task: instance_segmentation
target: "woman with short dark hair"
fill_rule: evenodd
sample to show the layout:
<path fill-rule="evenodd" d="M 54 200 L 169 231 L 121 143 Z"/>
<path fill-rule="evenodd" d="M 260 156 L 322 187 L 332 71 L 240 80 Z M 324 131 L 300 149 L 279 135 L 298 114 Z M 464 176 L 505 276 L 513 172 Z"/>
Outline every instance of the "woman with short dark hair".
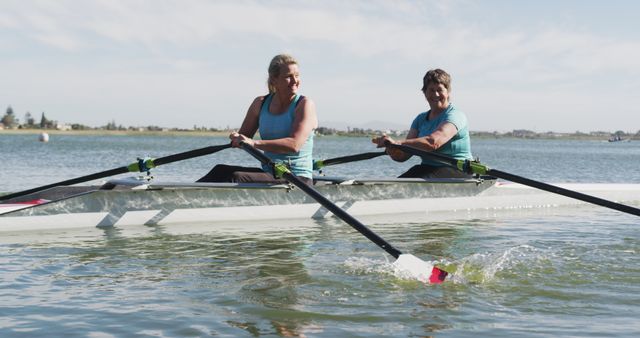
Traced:
<path fill-rule="evenodd" d="M 385 147 L 386 142 L 410 146 L 429 151 L 437 152 L 459 160 L 472 159 L 469 131 L 465 114 L 450 103 L 451 83 L 451 76 L 442 69 L 432 69 L 427 72 L 423 78 L 422 91 L 430 107 L 428 111 L 419 114 L 414 120 L 405 140 L 397 141 L 386 135 L 373 138 L 372 142 L 379 147 Z M 469 175 L 443 164 L 423 158 L 422 163 L 411 168 L 399 177 L 437 178 L 456 177 L 469 177 Z M 394 161 L 404 162 L 412 156 L 397 149 L 386 148 L 386 151 Z"/>

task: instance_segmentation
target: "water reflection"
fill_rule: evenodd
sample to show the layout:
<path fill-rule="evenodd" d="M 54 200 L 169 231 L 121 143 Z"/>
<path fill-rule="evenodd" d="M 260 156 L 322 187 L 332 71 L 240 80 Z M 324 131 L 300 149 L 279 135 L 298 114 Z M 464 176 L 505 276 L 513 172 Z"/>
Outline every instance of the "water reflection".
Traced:
<path fill-rule="evenodd" d="M 369 324 L 374 335 L 387 330 L 376 323 L 394 321 L 393 316 L 387 318 L 377 307 L 385 308 L 400 314 L 417 305 L 426 310 L 421 315 L 429 332 L 446 325 L 432 316 L 432 309 L 445 309 L 455 303 L 441 292 L 447 288 L 430 288 L 415 282 L 398 280 L 387 274 L 373 272 L 366 276 L 350 273 L 344 262 L 353 257 L 375 257 L 367 262 L 371 266 L 383 264 L 388 254 L 335 217 L 296 226 L 282 223 L 282 229 L 275 231 L 262 230 L 254 232 L 228 231 L 202 231 L 207 225 L 196 226 L 194 234 L 184 228 L 179 232 L 174 228 L 162 226 L 145 226 L 124 228 L 112 227 L 94 230 L 93 237 L 84 235 L 73 241 L 56 241 L 23 246 L 38 249 L 38 256 L 49 256 L 47 270 L 56 272 L 41 274 L 45 285 L 53 286 L 46 294 L 30 295 L 33 301 L 60 305 L 79 304 L 60 318 L 61 322 L 76 316 L 85 307 L 92 307 L 94 311 L 84 311 L 81 321 L 107 327 L 126 314 L 136 313 L 144 317 L 144 310 L 159 314 L 169 321 L 185 321 L 215 328 L 215 332 L 235 334 L 231 330 L 242 330 L 252 335 L 269 335 L 302 337 L 330 331 L 345 332 L 348 323 L 357 323 L 361 329 Z M 460 231 L 444 223 L 418 225 L 373 224 L 374 231 L 402 250 L 425 258 L 447 255 L 447 244 L 460 235 Z M 189 313 L 198 313 L 200 317 L 191 318 Z M 173 328 L 187 332 L 189 327 Z M 419 298 L 413 298 L 412 294 L 421 294 Z"/>

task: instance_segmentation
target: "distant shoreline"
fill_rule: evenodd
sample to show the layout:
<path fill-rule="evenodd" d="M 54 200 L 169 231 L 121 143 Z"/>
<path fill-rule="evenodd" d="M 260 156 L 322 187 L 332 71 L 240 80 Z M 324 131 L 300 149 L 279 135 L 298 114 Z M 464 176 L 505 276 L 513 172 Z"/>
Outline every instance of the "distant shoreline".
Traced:
<path fill-rule="evenodd" d="M 0 130 L 0 134 L 32 134 L 36 135 L 44 132 L 50 135 L 76 135 L 99 136 L 186 136 L 209 137 L 227 137 L 231 131 L 150 131 L 115 130 L 97 130 L 93 129 L 89 130 L 67 130 L 45 129 L 4 129 Z"/>
<path fill-rule="evenodd" d="M 216 131 L 169 130 L 161 131 L 157 131 L 145 130 L 141 131 L 133 130 L 106 130 L 102 129 L 68 130 L 44 129 L 0 129 L 0 135 L 21 135 L 28 134 L 37 135 L 44 132 L 50 135 L 75 135 L 98 136 L 163 136 L 182 137 L 186 136 L 195 137 L 227 137 L 232 130 Z M 498 139 L 502 138 L 513 139 L 541 139 L 564 140 L 602 140 L 607 141 L 611 135 L 602 133 L 595 134 L 591 133 L 536 133 L 516 134 L 512 132 L 503 133 L 477 132 L 471 131 L 471 137 L 477 139 Z M 370 137 L 374 135 L 378 135 L 382 132 L 347 132 L 341 131 L 335 134 L 317 134 L 317 137 Z M 636 135 L 627 135 L 625 138 L 632 140 L 640 140 L 640 136 Z M 400 139 L 405 138 L 405 134 L 398 134 L 392 137 Z"/>

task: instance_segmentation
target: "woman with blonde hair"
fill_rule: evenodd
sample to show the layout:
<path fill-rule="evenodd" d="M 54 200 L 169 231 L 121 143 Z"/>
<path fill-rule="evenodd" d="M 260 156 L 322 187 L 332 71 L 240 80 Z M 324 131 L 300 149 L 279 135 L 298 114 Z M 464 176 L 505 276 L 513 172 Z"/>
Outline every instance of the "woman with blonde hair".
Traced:
<path fill-rule="evenodd" d="M 312 151 L 314 130 L 318 125 L 315 105 L 312 100 L 298 93 L 300 82 L 300 75 L 297 61 L 291 56 L 287 54 L 276 55 L 271 61 L 268 70 L 268 86 L 269 94 L 256 97 L 251 104 L 242 123 L 240 130 L 229 135 L 233 147 L 240 147 L 240 143 L 244 142 L 261 150 L 275 162 L 283 162 L 290 168 L 291 172 L 309 184 L 313 183 L 312 177 L 313 165 Z M 286 180 L 276 178 L 268 167 L 257 168 L 222 165 L 217 165 L 206 175 L 197 182 L 243 182 L 282 183 Z M 253 139 L 257 131 L 260 135 L 260 139 Z"/>

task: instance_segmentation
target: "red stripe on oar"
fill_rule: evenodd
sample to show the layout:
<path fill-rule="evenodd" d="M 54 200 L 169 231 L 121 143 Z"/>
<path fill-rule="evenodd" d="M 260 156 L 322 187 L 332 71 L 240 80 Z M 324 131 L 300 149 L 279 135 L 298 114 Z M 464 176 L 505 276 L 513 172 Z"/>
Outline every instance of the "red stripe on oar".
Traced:
<path fill-rule="evenodd" d="M 448 274 L 449 273 L 445 271 L 438 268 L 434 266 L 431 273 L 429 280 L 429 283 L 434 284 L 439 284 L 443 282 Z"/>
<path fill-rule="evenodd" d="M 0 206 L 4 206 L 9 207 L 19 205 L 36 205 L 41 204 L 47 202 L 49 202 L 49 200 L 43 199 L 36 199 L 34 200 L 26 201 L 10 203 L 2 204 L 0 204 Z"/>
<path fill-rule="evenodd" d="M 27 204 L 31 205 L 36 204 L 41 204 L 49 201 L 45 199 L 35 199 L 33 200 L 21 202 L 17 202 L 14 204 Z"/>

